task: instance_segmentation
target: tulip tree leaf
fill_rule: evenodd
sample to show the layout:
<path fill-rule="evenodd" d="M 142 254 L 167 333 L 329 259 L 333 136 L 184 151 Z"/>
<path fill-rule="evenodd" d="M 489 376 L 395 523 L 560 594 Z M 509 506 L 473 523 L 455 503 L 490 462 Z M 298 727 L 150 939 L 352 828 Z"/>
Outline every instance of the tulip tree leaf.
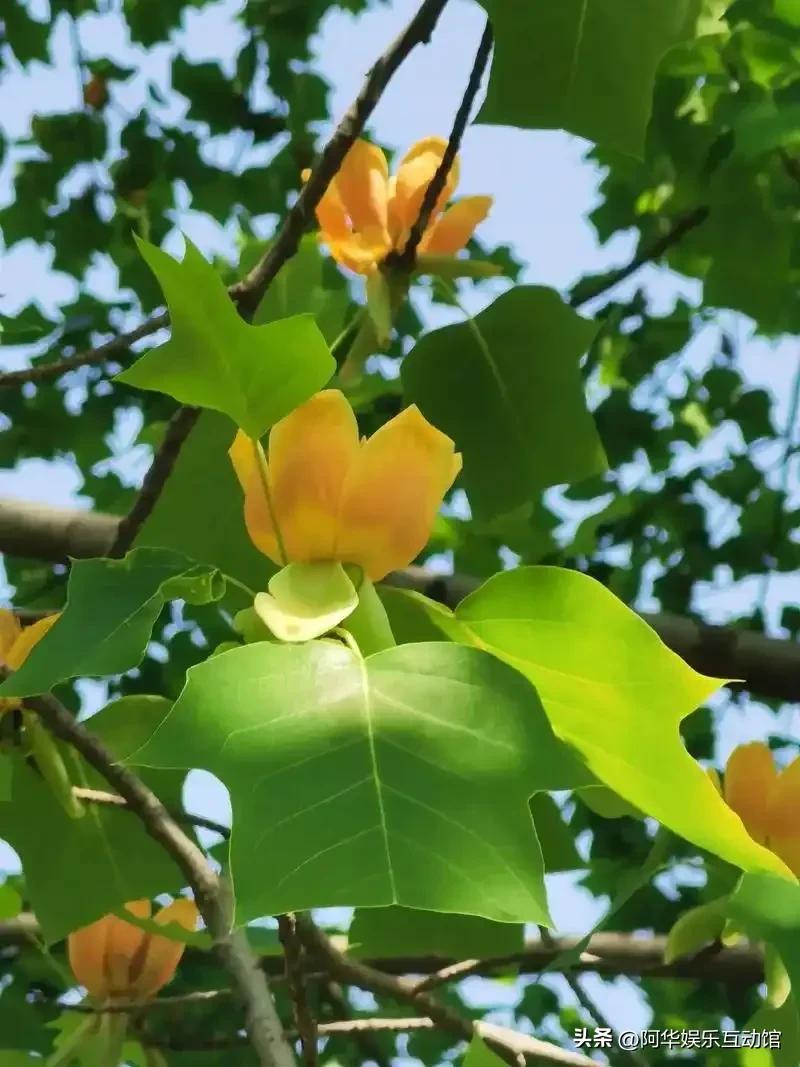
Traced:
<path fill-rule="evenodd" d="M 537 491 L 556 484 L 578 481 L 605 469 L 605 456 L 594 422 L 586 406 L 578 362 L 597 332 L 597 325 L 580 317 L 551 289 L 522 285 L 508 291 L 472 320 L 433 331 L 423 336 L 401 366 L 405 397 L 417 404 L 429 421 L 453 438 L 465 461 L 461 478 L 477 518 L 493 518 L 530 500 Z"/>
<path fill-rule="evenodd" d="M 702 768 L 686 752 L 679 731 L 680 721 L 720 687 L 721 681 L 698 674 L 676 655 L 643 620 L 594 579 L 575 571 L 551 567 L 525 567 L 495 575 L 462 602 L 449 620 L 438 604 L 431 618 L 458 639 L 490 651 L 533 681 L 556 734 L 581 753 L 593 774 L 623 798 L 687 840 L 746 870 L 789 873 L 779 859 L 750 838 L 737 815 L 726 805 Z"/>
<path fill-rule="evenodd" d="M 728 915 L 754 939 L 768 942 L 775 947 L 789 976 L 795 996 L 800 992 L 800 885 L 767 874 L 759 873 L 745 875 L 728 902 Z"/>
<path fill-rule="evenodd" d="M 299 645 L 255 644 L 229 651 L 189 670 L 186 686 L 166 720 L 132 762 L 149 767 L 204 768 L 219 777 L 230 791 L 233 814 L 230 860 L 239 923 L 267 914 L 337 905 L 371 907 L 395 904 L 427 910 L 471 914 L 506 922 L 548 921 L 541 854 L 527 802 L 536 790 L 570 787 L 583 776 L 572 754 L 555 739 L 530 684 L 486 653 L 445 642 L 394 647 L 363 659 L 338 642 L 322 641 Z"/>
<path fill-rule="evenodd" d="M 251 437 L 261 437 L 267 429 L 325 385 L 335 371 L 335 362 L 322 335 L 311 315 L 299 315 L 256 327 L 241 319 L 219 276 L 187 238 L 184 260 L 180 263 L 156 247 L 138 239 L 139 249 L 162 287 L 171 318 L 172 338 L 164 344 L 148 351 L 115 379 L 137 387 L 165 393 L 184 403 L 226 413 Z"/>
<path fill-rule="evenodd" d="M 386 908 L 362 908 L 356 910 L 348 935 L 349 946 L 348 951 L 363 958 L 389 958 L 395 956 L 440 956 L 444 958 L 480 958 L 521 952 L 524 946 L 524 925 L 517 923 L 501 923 L 470 915 L 444 914 L 394 906 Z"/>
<path fill-rule="evenodd" d="M 656 72 L 662 58 L 671 47 L 693 36 L 702 0 L 559 0 L 558 4 L 540 0 L 520 0 L 512 5 L 504 0 L 479 0 L 492 22 L 495 38 L 495 52 L 486 99 L 478 117 L 478 122 L 532 129 L 563 129 L 629 155 L 641 157 L 651 111 Z"/>
<path fill-rule="evenodd" d="M 40 777 L 22 762 L 15 762 L 12 799 L 0 806 L 0 837 L 8 841 L 21 857 L 27 895 L 40 923 L 45 940 L 50 943 L 134 899 L 179 890 L 185 882 L 182 874 L 164 850 L 154 842 L 131 814 L 110 805 L 87 804 L 83 817 L 69 818 Z M 118 700 L 89 720 L 89 729 L 103 739 L 120 760 L 141 746 L 168 712 L 171 703 L 162 697 L 130 696 Z M 171 810 L 180 810 L 184 772 L 146 770 L 142 777 Z M 108 785 L 77 756 L 73 758 L 74 781 L 89 788 L 108 790 Z"/>
<path fill-rule="evenodd" d="M 0 686 L 0 696 L 28 696 L 46 692 L 59 683 L 74 677 L 114 675 L 135 667 L 142 659 L 156 619 L 167 599 L 184 598 L 193 603 L 207 602 L 220 596 L 224 587 L 211 579 L 212 568 L 197 564 L 178 553 L 163 549 L 138 548 L 121 560 L 103 559 L 78 560 L 73 563 L 68 584 L 67 603 L 61 617 L 34 648 L 20 668 Z"/>
<path fill-rule="evenodd" d="M 257 590 L 265 588 L 267 576 L 275 570 L 274 565 L 254 547 L 247 534 L 243 516 L 243 495 L 227 454 L 236 432 L 235 426 L 227 417 L 215 412 L 203 412 L 183 447 L 168 481 L 152 513 L 141 529 L 135 542 L 136 546 L 162 547 L 180 551 L 200 563 L 209 564 Z"/>

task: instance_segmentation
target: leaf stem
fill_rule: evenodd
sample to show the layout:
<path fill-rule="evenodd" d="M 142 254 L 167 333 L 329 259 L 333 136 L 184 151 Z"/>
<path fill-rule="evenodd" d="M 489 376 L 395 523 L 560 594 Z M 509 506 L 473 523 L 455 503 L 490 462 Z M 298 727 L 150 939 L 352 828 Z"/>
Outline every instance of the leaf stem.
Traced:
<path fill-rule="evenodd" d="M 282 565 L 287 565 L 288 558 L 275 511 L 269 481 L 269 473 L 266 458 L 260 442 L 254 438 L 250 438 L 253 448 L 256 464 L 270 519 L 274 531 Z"/>

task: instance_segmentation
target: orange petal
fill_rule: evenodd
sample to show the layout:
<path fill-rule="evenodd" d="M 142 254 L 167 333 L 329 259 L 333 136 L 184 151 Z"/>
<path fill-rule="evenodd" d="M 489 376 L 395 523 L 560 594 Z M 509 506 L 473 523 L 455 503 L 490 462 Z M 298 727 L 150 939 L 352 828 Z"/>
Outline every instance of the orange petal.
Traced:
<path fill-rule="evenodd" d="M 132 989 L 132 999 L 145 999 L 151 997 L 170 981 L 174 975 L 185 949 L 184 943 L 156 935 L 148 935 L 146 951 L 138 969 Z M 187 898 L 178 898 L 162 909 L 154 917 L 155 922 L 161 925 L 175 923 L 192 932 L 196 928 L 199 915 L 195 902 Z"/>
<path fill-rule="evenodd" d="M 19 637 L 21 630 L 20 622 L 14 613 L 6 609 L 0 609 L 0 663 L 5 663 L 5 658 L 7 653 Z"/>
<path fill-rule="evenodd" d="M 68 958 L 71 969 L 78 983 L 85 987 L 90 995 L 98 1001 L 107 1000 L 110 991 L 108 978 L 105 967 L 107 941 L 112 916 L 106 916 L 99 920 L 70 934 L 68 938 Z"/>
<path fill-rule="evenodd" d="M 6 653 L 6 662 L 9 667 L 14 670 L 18 669 L 28 656 L 33 648 L 45 635 L 60 618 L 60 613 L 56 613 L 38 620 L 31 625 L 23 629 L 12 646 Z"/>
<path fill-rule="evenodd" d="M 269 439 L 269 465 L 273 502 L 288 560 L 298 562 L 334 559 L 338 517 L 345 478 L 359 451 L 357 422 L 349 403 L 340 391 L 329 389 L 316 394 L 273 427 Z"/>
<path fill-rule="evenodd" d="M 428 231 L 420 246 L 420 251 L 435 254 L 454 254 L 464 248 L 478 224 L 486 218 L 492 206 L 493 198 L 488 196 L 472 196 L 463 198 L 450 206 Z"/>
<path fill-rule="evenodd" d="M 394 197 L 390 210 L 393 220 L 398 220 L 406 232 L 412 226 L 418 215 L 426 190 L 441 162 L 448 141 L 439 137 L 430 137 L 417 142 L 404 157 L 398 168 L 394 190 Z M 432 217 L 442 210 L 451 197 L 458 183 L 460 166 L 457 156 L 450 169 L 443 191 L 438 199 Z M 399 247 L 399 242 L 396 237 L 395 246 Z"/>
<path fill-rule="evenodd" d="M 724 796 L 727 803 L 741 818 L 749 834 L 761 844 L 765 843 L 769 832 L 769 821 L 768 808 L 770 795 L 776 783 L 778 774 L 771 751 L 764 743 L 756 742 L 737 747 L 730 756 L 726 767 L 724 779 Z"/>
<path fill-rule="evenodd" d="M 359 138 L 353 145 L 345 157 L 333 183 L 355 232 L 359 234 L 367 247 L 372 248 L 375 253 L 382 256 L 389 250 L 388 217 L 388 167 L 384 153 L 379 147 Z"/>
<path fill-rule="evenodd" d="M 770 795 L 768 809 L 769 829 L 768 846 L 800 877 L 800 756 L 781 772 Z"/>
<path fill-rule="evenodd" d="M 340 561 L 362 565 L 372 582 L 381 579 L 390 571 L 406 567 L 426 545 L 438 508 L 461 468 L 461 456 L 455 453 L 453 441 L 430 424 L 413 404 L 388 422 L 363 444 L 345 485 L 336 555 Z"/>
<path fill-rule="evenodd" d="M 253 440 L 239 430 L 229 450 L 229 456 L 244 493 L 244 515 L 246 527 L 251 540 L 258 549 L 276 563 L 282 562 L 274 527 L 255 452 Z M 266 476 L 269 481 L 269 472 Z"/>
<path fill-rule="evenodd" d="M 131 998 L 134 979 L 140 965 L 139 961 L 145 952 L 148 935 L 144 930 L 112 914 L 108 919 L 108 929 L 105 965 L 110 995 L 119 998 Z M 139 919 L 149 919 L 151 915 L 151 905 L 149 900 L 137 900 L 126 904 L 124 909 Z"/>

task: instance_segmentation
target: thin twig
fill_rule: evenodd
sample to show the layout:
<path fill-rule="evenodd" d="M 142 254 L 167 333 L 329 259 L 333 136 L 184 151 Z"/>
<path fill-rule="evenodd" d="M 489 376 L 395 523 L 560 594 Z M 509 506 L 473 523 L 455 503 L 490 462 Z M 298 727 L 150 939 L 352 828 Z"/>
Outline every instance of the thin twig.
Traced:
<path fill-rule="evenodd" d="M 111 339 L 98 346 L 52 363 L 41 364 L 28 368 L 0 374 L 0 388 L 14 387 L 31 382 L 39 382 L 55 378 L 86 365 L 99 363 L 117 354 L 125 351 L 135 342 L 156 332 L 169 325 L 169 316 L 165 313 L 159 313 L 132 330 Z"/>
<path fill-rule="evenodd" d="M 441 160 L 426 190 L 416 219 L 413 224 L 402 252 L 388 260 L 387 266 L 396 267 L 405 272 L 413 270 L 416 260 L 417 250 L 441 195 L 445 188 L 448 176 L 456 159 L 472 110 L 473 106 L 487 67 L 493 44 L 493 34 L 491 23 L 487 20 L 477 51 L 465 91 L 454 120 L 449 139 Z"/>
<path fill-rule="evenodd" d="M 370 1031 L 381 1028 L 358 1026 L 353 1034 L 354 1038 L 364 1060 L 375 1062 L 380 1067 L 391 1067 L 391 1057 L 385 1055 L 380 1044 Z M 335 1015 L 340 1016 L 343 1021 L 352 1021 L 352 1011 L 351 1006 L 341 985 L 333 979 L 327 978 L 321 982 L 320 994 L 331 1006 Z M 365 1020 L 353 1020 L 362 1024 Z"/>
<path fill-rule="evenodd" d="M 76 798 L 88 803 L 118 807 L 127 811 L 131 810 L 126 800 L 117 794 L 86 788 L 73 786 L 72 791 Z M 224 825 L 213 820 L 200 816 L 178 811 L 170 810 L 171 817 L 179 824 L 205 829 L 216 833 L 227 839 L 230 835 L 230 829 Z"/>
<path fill-rule="evenodd" d="M 25 699 L 26 707 L 37 714 L 53 735 L 70 745 L 112 786 L 139 818 L 149 835 L 171 856 L 187 879 L 220 959 L 231 977 L 233 986 L 244 1006 L 248 1035 L 259 1062 L 264 1067 L 294 1067 L 293 1055 L 283 1038 L 281 1025 L 264 974 L 253 956 L 243 930 L 233 930 L 232 910 L 229 890 L 208 863 L 203 853 L 172 818 L 161 802 L 136 775 L 119 763 L 102 741 L 77 722 L 68 710 L 50 694 Z"/>
<path fill-rule="evenodd" d="M 160 446 L 145 476 L 142 486 L 130 511 L 120 520 L 114 541 L 108 553 L 111 558 L 123 557 L 134 542 L 139 531 L 154 509 L 178 458 L 182 447 L 200 415 L 200 408 L 184 405 L 172 416 Z"/>
<path fill-rule="evenodd" d="M 308 1001 L 304 969 L 304 947 L 296 932 L 296 918 L 293 913 L 277 915 L 279 938 L 284 951 L 285 969 L 287 982 L 293 1009 L 293 1014 L 302 1052 L 303 1060 L 307 1067 L 318 1067 L 317 1044 L 317 1026 Z"/>
<path fill-rule="evenodd" d="M 307 915 L 297 915 L 297 930 L 312 957 L 317 957 L 337 979 L 343 982 L 413 1004 L 439 1027 L 468 1042 L 477 1033 L 512 1067 L 523 1067 L 527 1056 L 551 1063 L 581 1067 L 596 1067 L 593 1061 L 581 1055 L 518 1032 L 483 1022 L 468 1020 L 426 993 L 418 993 L 412 980 L 387 974 L 341 953 Z"/>
<path fill-rule="evenodd" d="M 700 206 L 677 217 L 664 234 L 642 247 L 626 265 L 599 278 L 593 283 L 577 284 L 569 301 L 572 306 L 577 308 L 605 294 L 648 263 L 658 260 L 672 247 L 680 242 L 687 234 L 701 225 L 709 217 L 710 209 L 705 206 Z"/>
<path fill-rule="evenodd" d="M 393 75 L 415 47 L 428 41 L 448 0 L 424 0 L 417 13 L 405 29 L 369 71 L 365 84 L 325 147 L 319 161 L 301 190 L 295 203 L 278 232 L 267 253 L 239 285 L 234 287 L 231 293 L 243 313 L 254 313 L 267 288 L 282 266 L 296 251 L 306 227 L 312 219 L 313 212 L 350 149 L 359 136 Z"/>

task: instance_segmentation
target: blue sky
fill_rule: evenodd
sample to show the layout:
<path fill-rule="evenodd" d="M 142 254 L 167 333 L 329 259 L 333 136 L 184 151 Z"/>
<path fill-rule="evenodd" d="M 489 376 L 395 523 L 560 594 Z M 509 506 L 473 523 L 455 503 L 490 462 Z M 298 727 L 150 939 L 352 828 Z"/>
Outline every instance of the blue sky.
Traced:
<path fill-rule="evenodd" d="M 580 276 L 626 262 L 634 251 L 635 233 L 628 231 L 601 248 L 586 217 L 598 200 L 598 170 L 583 160 L 588 144 L 567 134 L 472 126 L 463 143 L 461 194 L 490 193 L 496 205 L 479 234 L 489 244 L 512 244 L 518 258 L 527 263 L 524 280 L 565 290 Z M 377 140 L 402 151 L 420 136 L 448 133 L 466 81 L 486 16 L 472 0 L 450 0 L 431 44 L 417 50 L 396 76 L 369 126 Z M 331 111 L 339 119 L 357 93 L 368 67 L 417 10 L 418 0 L 391 0 L 358 17 L 337 11 L 326 18 L 314 45 L 320 71 L 332 83 Z M 24 136 L 33 113 L 74 109 L 79 94 L 67 21 L 62 19 L 53 37 L 53 69 L 34 65 L 27 74 L 13 68 L 0 82 L 0 108 L 8 136 Z M 150 57 L 130 46 L 114 16 L 84 16 L 80 25 L 81 44 L 87 57 L 109 56 L 140 71 L 118 94 L 117 101 L 124 110 L 135 111 L 148 78 L 168 89 L 171 48 L 159 47 Z M 72 295 L 72 282 L 49 269 L 49 254 L 25 243 L 0 256 L 0 310 L 9 315 L 34 296 L 47 308 Z M 241 7 L 240 0 L 224 0 L 188 14 L 174 45 L 193 61 L 216 59 L 228 68 L 243 40 L 231 17 Z M 772 390 L 780 425 L 786 419 L 789 385 L 797 367 L 798 351 L 793 341 L 775 345 L 751 338 L 747 320 L 727 314 L 720 317 L 742 341 L 743 363 L 752 382 Z M 80 477 L 67 461 L 53 465 L 29 460 L 14 471 L 0 471 L 0 494 L 63 504 L 80 503 Z M 595 901 L 570 887 L 570 878 L 560 877 L 553 883 L 552 905 L 558 928 L 574 933 L 590 928 L 599 912 Z M 181 251 L 180 227 L 205 251 L 233 254 L 233 235 L 187 209 L 180 212 L 168 248 Z M 658 309 L 667 310 L 679 294 L 697 303 L 700 285 L 648 266 L 621 290 L 645 283 Z M 723 714 L 721 756 L 739 741 L 760 736 L 774 726 L 774 718 L 751 703 L 745 713 L 728 705 Z M 732 587 L 722 571 L 716 585 L 699 593 L 710 618 L 718 622 L 745 608 L 758 590 L 754 582 Z M 692 346 L 668 387 L 680 388 L 685 367 L 701 367 L 712 354 L 719 324 L 712 324 Z M 636 998 L 601 995 L 614 1021 L 628 1026 L 645 1022 Z M 194 810 L 217 814 L 227 801 L 219 787 L 198 780 L 189 799 Z M 782 602 L 800 599 L 800 578 L 772 582 L 769 607 L 774 624 Z M 242 146 L 230 137 L 213 139 L 206 150 L 219 163 L 234 158 Z M 102 293 L 114 293 L 116 278 L 102 258 L 91 273 L 90 284 Z M 9 201 L 13 159 L 0 168 L 0 204 Z M 0 367 L 24 366 L 25 350 L 0 350 Z M 492 296 L 469 287 L 464 299 L 473 312 Z M 720 456 L 738 441 L 724 434 L 707 445 Z M 146 458 L 139 454 L 123 464 L 132 477 L 141 473 Z M 798 720 L 790 709 L 781 725 L 797 737 Z M 138 427 L 122 429 L 117 446 L 124 451 Z M 428 315 L 431 326 L 444 321 L 450 313 L 437 308 Z M 35 0 L 30 9 L 45 17 L 46 2 Z M 694 465 L 698 455 L 684 453 L 677 462 Z"/>

